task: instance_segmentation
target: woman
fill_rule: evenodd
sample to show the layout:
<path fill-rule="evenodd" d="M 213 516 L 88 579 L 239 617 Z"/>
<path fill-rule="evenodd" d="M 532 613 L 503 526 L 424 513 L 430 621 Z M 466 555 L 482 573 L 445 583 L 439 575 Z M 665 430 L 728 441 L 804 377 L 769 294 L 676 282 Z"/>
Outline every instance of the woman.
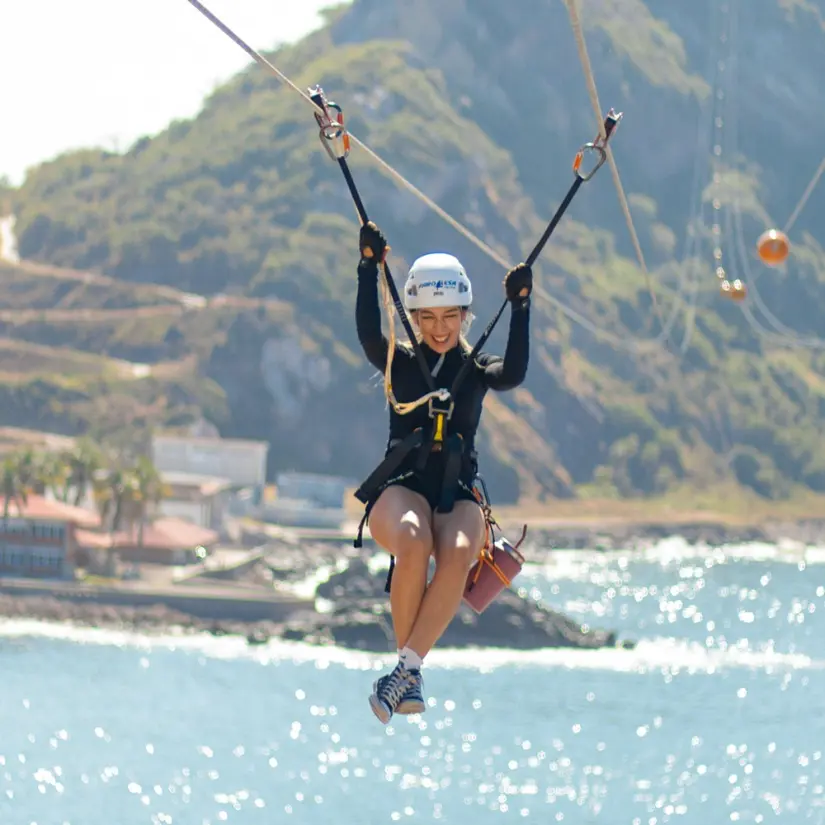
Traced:
<path fill-rule="evenodd" d="M 455 443 L 460 443 L 460 462 L 452 476 L 447 471 L 448 451 L 433 440 L 434 421 L 429 405 L 413 403 L 432 394 L 431 387 L 449 389 L 470 351 L 464 336 L 471 320 L 472 286 L 462 266 L 455 257 L 437 252 L 415 260 L 404 288 L 405 307 L 416 330 L 432 383 L 427 380 L 412 347 L 391 344 L 382 333 L 379 297 L 379 262 L 383 262 L 388 247 L 380 230 L 371 221 L 361 228 L 356 315 L 358 338 L 370 363 L 385 374 L 385 386 L 391 403 L 388 452 L 420 432 L 428 436 L 379 487 L 359 496 L 366 504 L 372 538 L 392 555 L 395 566 L 389 600 L 399 656 L 398 666 L 375 682 L 369 704 L 376 716 L 386 725 L 394 714 L 420 713 L 425 710 L 421 669 L 425 657 L 449 625 L 460 605 L 468 572 L 484 543 L 486 527 L 485 516 L 471 489 L 477 472 L 474 442 L 487 389 L 502 391 L 517 387 L 525 379 L 529 350 L 529 296 L 532 289 L 532 271 L 521 263 L 507 273 L 504 284 L 511 307 L 509 336 L 504 358 L 480 352 L 456 394 L 446 426 Z M 430 555 L 435 557 L 436 570 L 429 586 L 427 582 Z"/>

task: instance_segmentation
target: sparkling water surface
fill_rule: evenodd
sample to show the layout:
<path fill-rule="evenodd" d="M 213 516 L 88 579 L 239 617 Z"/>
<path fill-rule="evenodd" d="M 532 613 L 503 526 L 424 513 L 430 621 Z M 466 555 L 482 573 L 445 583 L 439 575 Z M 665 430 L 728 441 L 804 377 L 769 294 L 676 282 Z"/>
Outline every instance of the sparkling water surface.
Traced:
<path fill-rule="evenodd" d="M 279 643 L 249 648 L 240 638 L 152 637 L 17 621 L 0 623 L 0 825 L 209 825 L 427 823 L 610 823 L 712 825 L 719 823 L 825 823 L 825 566 L 825 552 L 783 554 L 768 546 L 697 552 L 674 540 L 642 554 L 558 553 L 552 564 L 527 571 L 519 580 L 527 598 L 540 598 L 592 625 L 612 627 L 640 642 L 634 651 L 435 651 L 425 667 L 426 714 L 396 719 L 386 729 L 371 715 L 366 700 L 373 680 L 391 658 Z"/>

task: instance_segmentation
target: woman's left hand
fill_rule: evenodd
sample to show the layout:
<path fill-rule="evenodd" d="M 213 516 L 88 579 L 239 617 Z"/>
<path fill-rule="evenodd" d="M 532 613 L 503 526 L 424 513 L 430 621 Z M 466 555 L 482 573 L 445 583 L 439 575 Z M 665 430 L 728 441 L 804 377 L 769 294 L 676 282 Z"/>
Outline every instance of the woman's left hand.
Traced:
<path fill-rule="evenodd" d="M 362 225 L 359 236 L 359 243 L 362 259 L 374 259 L 378 262 L 383 263 L 389 250 L 389 247 L 383 234 L 374 222 L 370 221 Z"/>
<path fill-rule="evenodd" d="M 504 283 L 507 299 L 513 303 L 524 303 L 529 297 L 532 291 L 533 281 L 532 270 L 530 266 L 525 263 L 520 263 L 508 271 L 504 279 Z"/>

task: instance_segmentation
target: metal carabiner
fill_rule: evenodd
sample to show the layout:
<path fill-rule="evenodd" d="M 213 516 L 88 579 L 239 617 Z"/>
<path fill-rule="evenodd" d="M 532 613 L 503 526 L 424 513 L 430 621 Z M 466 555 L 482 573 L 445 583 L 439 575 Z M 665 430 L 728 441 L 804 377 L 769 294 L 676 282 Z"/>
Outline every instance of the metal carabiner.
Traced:
<path fill-rule="evenodd" d="M 320 128 L 319 135 L 322 144 L 330 158 L 334 160 L 341 160 L 348 157 L 350 150 L 350 139 L 344 123 L 344 115 L 341 107 L 335 103 L 326 99 L 323 89 L 319 86 L 309 90 L 309 94 L 312 101 L 320 111 L 315 111 L 314 116 Z"/>
<path fill-rule="evenodd" d="M 341 107 L 330 101 L 327 105 L 329 110 L 333 110 L 337 113 L 334 119 L 330 116 L 326 122 L 320 124 L 320 137 L 323 145 L 332 159 L 337 160 L 348 158 L 350 150 L 350 140 L 349 135 L 344 125 L 344 116 Z"/>
<path fill-rule="evenodd" d="M 598 145 L 594 142 L 590 142 L 581 147 L 574 160 L 573 166 L 573 170 L 576 176 L 583 182 L 587 182 L 592 178 L 605 162 L 607 158 L 606 151 L 603 145 Z M 593 168 L 587 173 L 583 174 L 581 171 L 581 165 L 584 155 L 588 151 L 595 153 L 598 158 Z"/>
<path fill-rule="evenodd" d="M 574 160 L 573 167 L 574 173 L 584 182 L 589 181 L 607 160 L 606 147 L 612 134 L 623 118 L 623 113 L 617 113 L 611 108 L 605 118 L 604 123 L 604 136 L 598 135 L 594 140 L 581 147 Z M 580 169 L 584 154 L 588 151 L 593 152 L 598 156 L 595 166 L 586 174 L 581 174 Z"/>

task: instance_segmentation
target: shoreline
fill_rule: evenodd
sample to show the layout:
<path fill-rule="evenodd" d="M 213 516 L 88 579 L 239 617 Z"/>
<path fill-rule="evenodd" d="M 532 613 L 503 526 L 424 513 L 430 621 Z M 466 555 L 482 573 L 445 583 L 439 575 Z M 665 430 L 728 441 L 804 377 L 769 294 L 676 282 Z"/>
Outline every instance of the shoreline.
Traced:
<path fill-rule="evenodd" d="M 296 615 L 286 622 L 202 619 L 161 604 L 149 606 L 115 606 L 97 602 L 72 603 L 53 597 L 12 596 L 0 595 L 0 622 L 31 621 L 77 628 L 133 633 L 138 635 L 191 637 L 201 635 L 244 639 L 249 647 L 266 644 L 272 641 L 306 644 L 321 651 L 326 648 L 337 648 L 382 656 L 395 654 L 388 611 L 377 612 L 365 603 L 355 604 L 329 617 L 318 615 Z M 527 632 L 519 638 L 505 628 L 490 632 L 490 624 L 502 622 L 495 613 L 507 614 L 512 608 L 501 601 L 498 612 L 489 607 L 486 627 L 467 626 L 459 614 L 440 641 L 439 647 L 457 650 L 534 650 L 569 649 L 573 650 L 634 649 L 635 641 L 617 638 L 616 632 L 586 629 L 564 616 L 546 610 L 545 627 L 527 628 Z"/>
<path fill-rule="evenodd" d="M 394 650 L 389 600 L 384 590 L 385 576 L 360 557 L 351 554 L 347 564 L 318 570 L 330 548 L 316 547 L 317 555 L 297 553 L 304 563 L 292 565 L 280 576 L 261 558 L 255 570 L 244 569 L 238 578 L 220 581 L 202 575 L 173 585 L 149 586 L 132 582 L 97 584 L 63 581 L 0 580 L 0 618 L 23 620 L 40 620 L 101 628 L 142 632 L 175 632 L 241 636 L 252 646 L 276 639 L 380 653 Z M 618 639 L 615 631 L 580 623 L 518 591 L 517 587 L 503 590 L 481 615 L 462 605 L 442 637 L 445 645 L 457 648 L 512 648 L 519 649 L 628 647 L 632 642 Z M 266 568 L 273 574 L 268 585 L 260 583 Z M 255 585 L 247 577 L 259 579 Z"/>
<path fill-rule="evenodd" d="M 0 620 L 35 620 L 95 628 L 154 634 L 167 632 L 244 637 L 251 646 L 275 639 L 306 642 L 319 647 L 332 645 L 384 654 L 392 648 L 392 633 L 383 573 L 370 572 L 369 562 L 384 561 L 385 553 L 370 540 L 360 552 L 342 539 L 346 531 L 332 531 L 311 541 L 306 531 L 278 528 L 279 536 L 266 535 L 267 550 L 251 566 L 245 562 L 236 569 L 193 568 L 182 580 L 173 581 L 171 569 L 164 584 L 147 575 L 143 580 L 94 582 L 0 578 Z M 523 548 L 528 564 L 544 565 L 568 552 L 644 552 L 662 540 L 678 536 L 690 547 L 759 542 L 775 545 L 790 541 L 794 553 L 813 543 L 825 549 L 825 518 L 789 525 L 785 523 L 743 528 L 704 522 L 686 522 L 677 531 L 659 521 L 533 519 Z M 592 629 L 518 594 L 518 580 L 479 617 L 464 606 L 446 633 L 451 647 L 516 648 L 523 649 L 633 647 L 634 641 L 619 639 L 611 629 Z M 520 533 L 511 522 L 503 522 L 505 536 L 517 539 Z M 518 639 L 509 637 L 506 628 L 520 627 Z"/>
<path fill-rule="evenodd" d="M 265 621 L 251 622 L 201 619 L 159 603 L 149 606 L 112 605 L 96 602 L 74 603 L 51 596 L 11 596 L 4 594 L 0 596 L 0 623 L 7 621 L 24 620 L 103 630 L 125 631 L 139 634 L 154 635 L 185 635 L 208 634 L 215 636 L 232 635 L 249 639 L 257 637 L 277 638 L 279 627 L 274 623 Z"/>

